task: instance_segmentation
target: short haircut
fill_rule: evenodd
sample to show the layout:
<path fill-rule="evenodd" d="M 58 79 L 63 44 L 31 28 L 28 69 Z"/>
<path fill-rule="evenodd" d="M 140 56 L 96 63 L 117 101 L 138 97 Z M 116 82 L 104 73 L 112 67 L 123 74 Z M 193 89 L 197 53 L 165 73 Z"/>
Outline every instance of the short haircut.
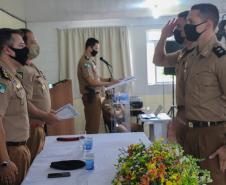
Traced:
<path fill-rule="evenodd" d="M 99 41 L 97 39 L 93 38 L 88 38 L 85 45 L 86 50 L 88 47 L 92 47 L 96 45 L 94 44 L 99 44 Z"/>
<path fill-rule="evenodd" d="M 23 35 L 22 36 L 25 43 L 26 45 L 27 43 L 27 38 L 28 40 L 27 35 L 27 33 L 32 33 L 32 31 L 26 28 L 21 28 L 20 31 L 21 31 Z"/>
<path fill-rule="evenodd" d="M 178 14 L 177 16 L 178 18 L 182 18 L 187 19 L 187 17 L 189 13 L 188 9 L 187 11 L 184 11 Z"/>
<path fill-rule="evenodd" d="M 214 5 L 209 3 L 200 3 L 202 4 L 197 4 L 192 6 L 191 9 L 192 10 L 199 10 L 200 14 L 201 14 L 201 18 L 208 19 L 209 19 L 213 22 L 214 28 L 216 28 L 218 24 L 219 20 L 219 12 L 218 8 Z"/>
<path fill-rule="evenodd" d="M 13 41 L 12 34 L 18 34 L 22 36 L 20 31 L 18 30 L 7 28 L 4 28 L 0 29 L 0 54 L 2 54 L 2 51 L 5 45 L 12 45 Z"/>

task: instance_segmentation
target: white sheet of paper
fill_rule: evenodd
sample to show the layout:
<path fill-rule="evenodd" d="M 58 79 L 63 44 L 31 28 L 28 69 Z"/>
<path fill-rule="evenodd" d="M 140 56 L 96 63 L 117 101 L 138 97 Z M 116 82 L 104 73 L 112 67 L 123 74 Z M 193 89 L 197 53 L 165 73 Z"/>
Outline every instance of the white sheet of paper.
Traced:
<path fill-rule="evenodd" d="M 106 87 L 105 86 L 105 91 L 115 88 L 121 86 L 125 85 L 130 82 L 135 80 L 135 77 L 133 76 L 129 76 L 125 78 L 121 80 L 119 80 L 121 81 L 116 84 Z"/>
<path fill-rule="evenodd" d="M 57 114 L 58 118 L 62 120 L 67 119 L 74 118 L 79 115 L 81 115 L 77 112 L 76 112 L 75 108 L 70 104 L 67 104 L 65 105 L 56 111 L 56 116 Z"/>

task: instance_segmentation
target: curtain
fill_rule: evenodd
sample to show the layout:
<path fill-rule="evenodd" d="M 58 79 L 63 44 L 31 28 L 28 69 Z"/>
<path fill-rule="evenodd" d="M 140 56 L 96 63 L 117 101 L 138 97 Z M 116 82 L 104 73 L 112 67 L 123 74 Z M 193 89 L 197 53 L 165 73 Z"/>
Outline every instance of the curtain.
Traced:
<path fill-rule="evenodd" d="M 108 61 L 113 67 L 113 77 L 117 79 L 117 78 L 121 78 L 126 76 L 131 75 L 131 65 L 129 49 L 129 43 L 128 32 L 127 27 L 94 27 L 92 28 L 82 28 L 66 29 L 58 30 L 59 59 L 60 65 L 60 70 L 59 72 L 60 80 L 68 79 L 72 79 L 73 83 L 74 93 L 75 97 L 81 96 L 80 95 L 77 76 L 77 67 L 79 60 L 83 54 L 85 49 L 85 42 L 89 37 L 93 37 L 100 41 L 100 52 L 97 56 L 97 66 L 100 76 L 108 78 L 109 74 L 107 68 L 104 64 L 99 62 L 99 58 L 102 57 Z"/>

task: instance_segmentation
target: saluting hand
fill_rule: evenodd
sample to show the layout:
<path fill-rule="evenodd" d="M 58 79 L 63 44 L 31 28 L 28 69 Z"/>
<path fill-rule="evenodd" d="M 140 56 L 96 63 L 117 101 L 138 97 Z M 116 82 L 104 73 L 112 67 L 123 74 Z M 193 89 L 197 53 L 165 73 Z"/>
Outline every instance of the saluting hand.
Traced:
<path fill-rule="evenodd" d="M 161 37 L 167 38 L 172 36 L 173 34 L 173 32 L 177 24 L 177 20 L 175 19 L 171 20 L 170 19 L 164 27 L 163 26 Z"/>
<path fill-rule="evenodd" d="M 226 169 L 226 146 L 223 146 L 221 147 L 214 153 L 208 158 L 213 159 L 218 156 L 219 160 L 220 169 L 223 173 Z"/>
<path fill-rule="evenodd" d="M 11 161 L 10 162 L 6 167 L 4 167 L 0 168 L 0 184 L 3 185 L 14 185 L 16 181 L 16 178 L 18 174 L 18 170 L 15 164 Z"/>

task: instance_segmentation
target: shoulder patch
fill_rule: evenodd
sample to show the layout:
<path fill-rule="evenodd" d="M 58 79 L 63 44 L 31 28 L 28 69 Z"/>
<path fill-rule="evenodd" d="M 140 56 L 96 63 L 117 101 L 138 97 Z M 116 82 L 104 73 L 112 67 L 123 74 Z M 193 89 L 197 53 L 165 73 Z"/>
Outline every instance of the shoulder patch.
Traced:
<path fill-rule="evenodd" d="M 93 66 L 90 65 L 92 64 L 86 63 L 84 65 L 85 68 L 89 68 Z"/>
<path fill-rule="evenodd" d="M 0 83 L 0 94 L 4 94 L 5 93 L 7 88 L 6 84 L 2 83 Z"/>
<path fill-rule="evenodd" d="M 10 72 L 9 74 L 5 69 L 0 66 L 0 77 L 3 78 L 8 79 L 6 80 L 11 80 L 12 76 L 11 78 Z"/>
<path fill-rule="evenodd" d="M 16 76 L 20 79 L 23 79 L 23 72 L 17 72 Z"/>
<path fill-rule="evenodd" d="M 226 55 L 226 50 L 221 46 L 217 46 L 213 48 L 213 51 L 217 56 L 219 58 L 225 55 Z"/>

